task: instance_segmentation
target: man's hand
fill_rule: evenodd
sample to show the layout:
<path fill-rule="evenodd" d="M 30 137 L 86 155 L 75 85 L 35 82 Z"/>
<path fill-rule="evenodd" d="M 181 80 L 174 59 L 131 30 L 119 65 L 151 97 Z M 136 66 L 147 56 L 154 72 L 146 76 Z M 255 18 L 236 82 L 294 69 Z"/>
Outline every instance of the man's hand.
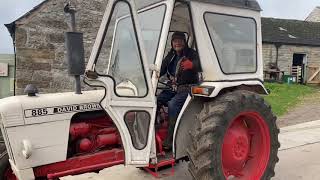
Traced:
<path fill-rule="evenodd" d="M 181 62 L 181 66 L 182 70 L 185 70 L 183 71 L 188 70 L 194 69 L 193 68 L 193 64 L 191 60 L 189 59 L 187 59 Z"/>
<path fill-rule="evenodd" d="M 158 65 L 152 64 L 149 65 L 149 70 L 151 71 L 151 75 L 154 71 L 155 73 L 157 78 L 160 78 L 160 68 L 158 67 L 156 66 Z"/>

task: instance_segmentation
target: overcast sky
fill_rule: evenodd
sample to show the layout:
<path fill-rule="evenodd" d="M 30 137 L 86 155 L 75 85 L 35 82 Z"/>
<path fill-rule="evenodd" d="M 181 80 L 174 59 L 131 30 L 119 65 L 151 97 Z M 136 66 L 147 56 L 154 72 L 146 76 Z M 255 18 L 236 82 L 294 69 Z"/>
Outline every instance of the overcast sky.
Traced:
<path fill-rule="evenodd" d="M 265 17 L 270 17 L 290 19 L 295 19 L 304 20 L 308 15 L 316 6 L 320 6 L 320 0 L 258 0 L 263 10 L 262 15 Z M 13 47 L 11 38 L 7 30 L 3 24 L 11 23 L 12 22 L 19 17 L 30 10 L 44 0 L 0 0 L 0 54 L 5 53 L 13 53 Z"/>

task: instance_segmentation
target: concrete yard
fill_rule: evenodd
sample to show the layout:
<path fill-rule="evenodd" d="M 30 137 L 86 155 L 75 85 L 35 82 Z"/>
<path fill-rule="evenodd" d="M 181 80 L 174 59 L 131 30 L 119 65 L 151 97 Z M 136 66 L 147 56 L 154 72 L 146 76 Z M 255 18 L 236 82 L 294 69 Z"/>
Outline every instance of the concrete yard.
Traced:
<path fill-rule="evenodd" d="M 319 180 L 320 176 L 319 172 L 320 168 L 320 158 L 319 154 L 320 150 L 320 120 L 282 128 L 279 138 L 281 143 L 281 147 L 279 153 L 280 162 L 276 165 L 276 175 L 272 180 Z M 109 168 L 103 170 L 98 173 L 91 173 L 75 176 L 69 176 L 60 179 L 65 180 L 107 180 L 111 179 L 124 180 L 136 180 L 138 179 L 151 180 L 157 179 L 143 171 L 132 167 L 117 166 Z M 187 163 L 181 163 L 175 166 L 175 176 L 162 178 L 160 179 L 167 180 L 181 179 L 186 180 L 192 180 L 187 169 Z M 169 170 L 162 172 L 167 174 L 171 171 Z"/>

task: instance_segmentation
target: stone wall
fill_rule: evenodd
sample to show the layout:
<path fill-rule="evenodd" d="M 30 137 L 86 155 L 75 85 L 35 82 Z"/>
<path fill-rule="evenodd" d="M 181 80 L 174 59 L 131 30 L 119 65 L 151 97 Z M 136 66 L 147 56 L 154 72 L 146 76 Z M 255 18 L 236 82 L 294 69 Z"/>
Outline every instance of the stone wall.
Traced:
<path fill-rule="evenodd" d="M 293 54 L 296 53 L 306 54 L 307 55 L 307 59 L 308 65 L 313 65 L 320 66 L 320 47 L 301 46 L 287 45 L 283 45 L 279 48 L 278 65 L 280 69 L 281 70 L 285 71 L 285 74 L 289 74 L 291 66 L 292 66 L 293 58 Z M 265 70 L 268 65 L 268 63 L 277 61 L 276 60 L 276 48 L 274 44 L 270 44 L 264 43 L 263 46 L 263 57 Z"/>
<path fill-rule="evenodd" d="M 266 69 L 266 68 L 270 62 L 275 62 L 276 60 L 276 49 L 274 45 L 275 44 L 263 44 L 262 52 L 264 65 L 264 69 Z"/>
<path fill-rule="evenodd" d="M 306 21 L 319 22 L 320 22 L 320 8 L 319 6 L 315 8 L 309 15 L 306 19 Z"/>
<path fill-rule="evenodd" d="M 16 21 L 16 55 L 17 53 L 16 90 L 17 94 L 22 94 L 24 89 L 27 84 L 35 84 L 40 90 L 40 92 L 57 92 L 72 91 L 74 86 L 74 81 L 72 77 L 69 77 L 67 70 L 66 53 L 64 43 L 64 32 L 68 31 L 69 16 L 64 13 L 63 9 L 65 4 L 65 0 L 49 0 L 36 10 L 36 11 L 25 17 Z M 84 33 L 84 38 L 85 56 L 87 61 L 91 51 L 106 5 L 107 0 L 92 0 L 88 1 L 82 0 L 73 0 L 72 2 L 76 5 L 76 9 L 78 10 L 76 18 L 77 24 L 77 30 Z"/>

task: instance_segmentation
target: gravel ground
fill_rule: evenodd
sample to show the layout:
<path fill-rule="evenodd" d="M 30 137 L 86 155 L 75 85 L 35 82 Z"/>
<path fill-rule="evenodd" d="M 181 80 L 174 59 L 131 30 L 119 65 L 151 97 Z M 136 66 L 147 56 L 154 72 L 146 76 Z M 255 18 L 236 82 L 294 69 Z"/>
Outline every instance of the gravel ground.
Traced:
<path fill-rule="evenodd" d="M 289 111 L 286 115 L 279 117 L 277 122 L 279 126 L 279 127 L 283 127 L 311 121 L 319 120 L 320 118 L 320 91 L 319 91 L 315 93 L 307 96 L 303 98 L 301 102 L 298 105 L 291 109 Z"/>

